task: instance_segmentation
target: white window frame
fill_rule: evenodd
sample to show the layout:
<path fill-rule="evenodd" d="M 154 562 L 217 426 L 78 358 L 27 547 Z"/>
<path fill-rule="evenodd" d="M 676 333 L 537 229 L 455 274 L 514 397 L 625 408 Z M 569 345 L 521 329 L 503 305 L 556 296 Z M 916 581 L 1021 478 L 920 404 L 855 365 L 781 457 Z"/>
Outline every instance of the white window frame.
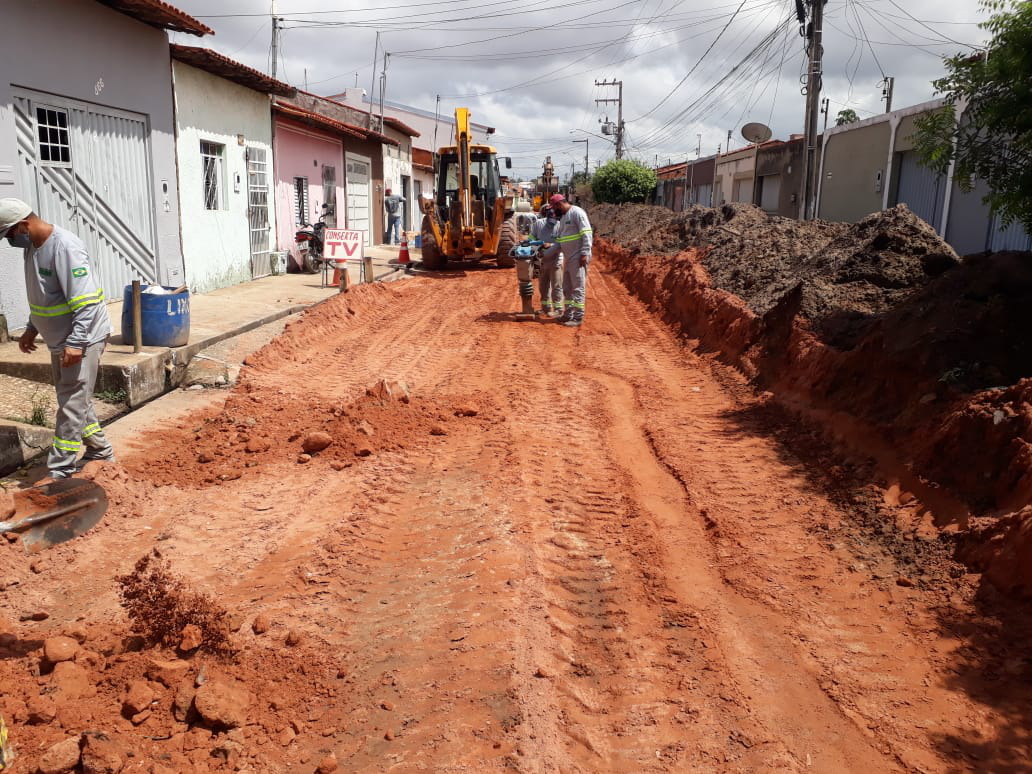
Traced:
<path fill-rule="evenodd" d="M 203 204 L 205 209 L 211 211 L 227 210 L 225 192 L 225 145 L 210 141 L 200 140 L 200 150 L 202 166 L 202 184 Z"/>
<path fill-rule="evenodd" d="M 41 165 L 55 167 L 72 167 L 71 141 L 71 112 L 66 108 L 48 104 L 34 103 L 34 121 L 36 133 L 35 138 L 38 160 Z M 40 123 L 39 116 L 40 111 L 47 113 L 53 113 L 65 116 L 65 126 L 61 127 L 59 123 L 55 125 L 48 123 Z M 67 151 L 67 160 L 62 159 L 56 160 L 43 158 L 43 148 L 47 147 L 47 155 L 51 155 L 51 150 L 55 148 Z M 47 128 L 48 139 L 45 143 L 40 137 L 39 133 L 41 128 Z M 51 138 L 51 132 L 58 132 L 58 139 L 56 143 Z"/>

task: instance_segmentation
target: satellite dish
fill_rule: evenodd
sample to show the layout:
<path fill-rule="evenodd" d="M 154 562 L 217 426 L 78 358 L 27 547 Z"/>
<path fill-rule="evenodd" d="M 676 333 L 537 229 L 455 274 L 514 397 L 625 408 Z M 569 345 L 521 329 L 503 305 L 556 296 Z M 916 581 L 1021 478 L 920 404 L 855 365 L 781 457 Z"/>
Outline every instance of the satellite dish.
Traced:
<path fill-rule="evenodd" d="M 741 131 L 742 136 L 748 141 L 752 143 L 760 143 L 765 142 L 771 138 L 772 132 L 770 128 L 763 124 L 754 122 L 746 124 Z"/>

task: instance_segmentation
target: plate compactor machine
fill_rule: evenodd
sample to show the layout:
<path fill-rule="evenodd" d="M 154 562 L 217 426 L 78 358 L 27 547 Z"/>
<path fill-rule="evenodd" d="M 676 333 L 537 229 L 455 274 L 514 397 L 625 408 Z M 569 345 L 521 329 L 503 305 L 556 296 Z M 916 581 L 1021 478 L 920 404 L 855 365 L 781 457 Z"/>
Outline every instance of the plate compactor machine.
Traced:
<path fill-rule="evenodd" d="M 455 145 L 438 149 L 437 189 L 435 200 L 421 200 L 421 208 L 424 214 L 421 231 L 422 267 L 429 269 L 442 269 L 451 261 L 476 261 L 493 258 L 499 267 L 512 268 L 516 262 L 509 252 L 521 239 L 511 197 L 503 196 L 497 154 L 493 146 L 472 143 L 469 108 L 457 108 L 455 112 Z M 512 163 L 506 158 L 507 169 Z"/>

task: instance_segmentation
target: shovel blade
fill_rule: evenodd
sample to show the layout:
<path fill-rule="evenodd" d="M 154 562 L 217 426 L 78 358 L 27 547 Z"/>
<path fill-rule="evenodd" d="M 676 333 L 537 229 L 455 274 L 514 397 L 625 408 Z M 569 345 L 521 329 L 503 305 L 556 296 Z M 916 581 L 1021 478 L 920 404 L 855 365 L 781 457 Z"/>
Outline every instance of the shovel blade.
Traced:
<path fill-rule="evenodd" d="M 21 541 L 26 553 L 36 553 L 79 536 L 83 534 L 100 521 L 106 511 L 108 503 L 106 494 L 101 486 L 93 482 L 74 478 L 68 478 L 55 481 L 42 487 L 37 487 L 36 491 L 56 501 L 46 511 L 83 501 L 95 499 L 95 503 L 32 527 L 22 534 Z"/>

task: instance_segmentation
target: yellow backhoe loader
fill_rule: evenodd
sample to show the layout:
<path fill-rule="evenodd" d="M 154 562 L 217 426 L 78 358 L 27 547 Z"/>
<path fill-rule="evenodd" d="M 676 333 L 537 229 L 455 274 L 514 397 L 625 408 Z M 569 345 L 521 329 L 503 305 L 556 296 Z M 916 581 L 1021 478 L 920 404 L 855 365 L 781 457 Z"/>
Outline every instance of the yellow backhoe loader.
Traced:
<path fill-rule="evenodd" d="M 468 108 L 457 108 L 455 112 L 455 145 L 438 149 L 437 190 L 435 199 L 421 201 L 421 208 L 424 214 L 421 231 L 422 265 L 429 269 L 442 269 L 450 261 L 473 261 L 493 258 L 500 267 L 510 268 L 516 264 L 508 252 L 520 241 L 512 197 L 503 197 L 496 149 L 490 145 L 473 144 L 470 127 L 470 112 Z M 510 160 L 506 159 L 507 168 L 511 166 Z"/>

